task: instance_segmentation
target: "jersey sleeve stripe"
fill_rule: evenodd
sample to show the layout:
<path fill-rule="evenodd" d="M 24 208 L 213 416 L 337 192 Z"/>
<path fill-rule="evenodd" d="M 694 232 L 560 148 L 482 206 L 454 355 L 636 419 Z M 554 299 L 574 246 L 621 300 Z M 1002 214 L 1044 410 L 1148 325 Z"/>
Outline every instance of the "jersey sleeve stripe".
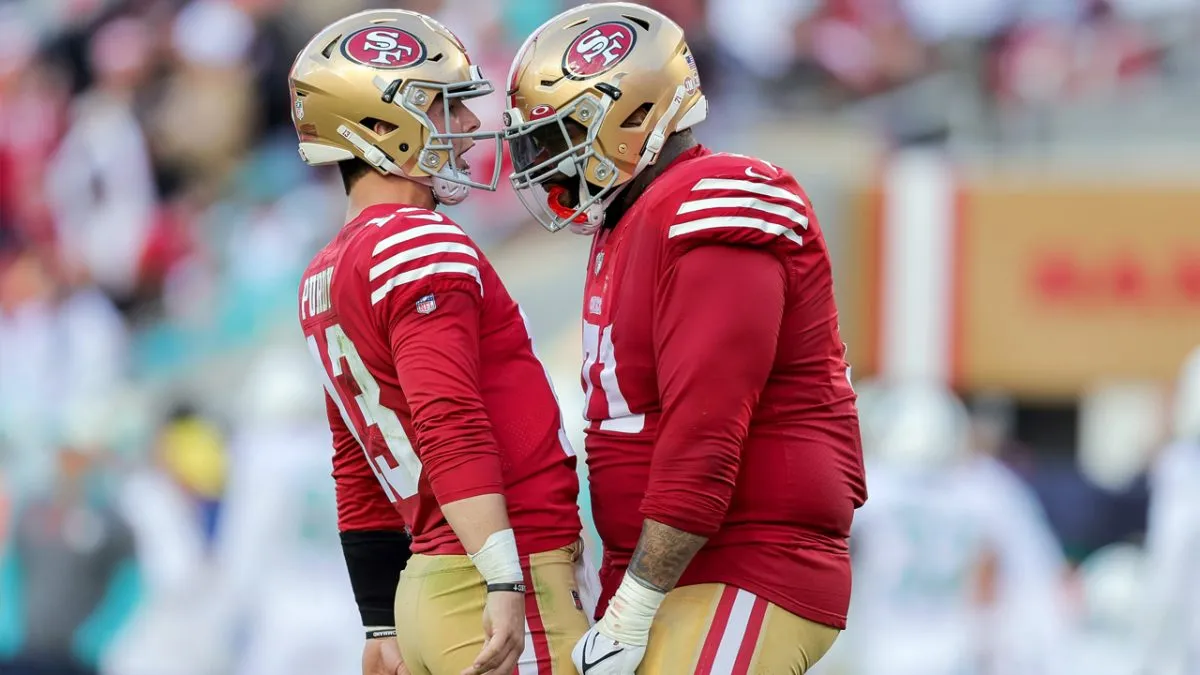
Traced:
<path fill-rule="evenodd" d="M 380 240 L 376 245 L 372 253 L 375 256 L 386 250 L 404 242 L 420 237 L 437 234 L 447 234 L 465 236 L 464 232 L 457 225 L 446 223 L 437 225 L 426 225 L 402 231 Z"/>
<path fill-rule="evenodd" d="M 781 235 L 799 245 L 804 244 L 801 236 L 789 227 L 757 218 L 745 217 L 721 216 L 717 217 L 705 218 L 673 225 L 669 228 L 668 239 L 699 231 L 717 228 L 741 228 L 752 229 L 777 236 Z"/>
<path fill-rule="evenodd" d="M 803 207 L 807 207 L 803 199 L 792 191 L 766 184 L 752 181 L 736 179 L 714 179 L 710 178 L 698 181 L 692 188 L 692 192 L 716 190 L 723 190 L 739 192 L 746 192 L 754 194 L 793 202 Z"/>
<path fill-rule="evenodd" d="M 402 264 L 425 257 L 450 254 L 463 254 L 478 259 L 478 255 L 472 247 L 464 244 L 454 243 L 435 243 L 404 250 L 371 267 L 369 273 L 369 280 L 374 281 Z"/>
<path fill-rule="evenodd" d="M 679 208 L 676 215 L 684 215 L 712 209 L 741 209 L 763 212 L 785 218 L 807 230 L 809 223 L 808 217 L 800 213 L 791 207 L 767 202 L 757 198 L 749 197 L 721 197 L 715 198 L 697 199 L 685 202 Z"/>
<path fill-rule="evenodd" d="M 373 305 L 384 299 L 391 290 L 435 274 L 464 274 L 472 276 L 479 285 L 481 295 L 483 290 L 480 274 L 476 265 L 458 262 L 438 262 L 393 276 L 377 289 L 372 292 L 371 299 Z"/>

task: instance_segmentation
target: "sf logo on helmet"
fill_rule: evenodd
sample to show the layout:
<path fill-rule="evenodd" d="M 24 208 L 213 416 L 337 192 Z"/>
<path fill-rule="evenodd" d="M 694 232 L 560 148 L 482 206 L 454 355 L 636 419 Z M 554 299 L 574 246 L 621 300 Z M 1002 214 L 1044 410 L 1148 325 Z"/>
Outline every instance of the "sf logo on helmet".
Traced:
<path fill-rule="evenodd" d="M 621 62 L 632 50 L 636 37 L 633 27 L 623 22 L 606 22 L 586 29 L 569 45 L 563 58 L 563 69 L 566 76 L 572 79 L 584 79 L 603 73 Z"/>
<path fill-rule="evenodd" d="M 383 69 L 399 69 L 411 67 L 423 62 L 426 56 L 426 46 L 415 36 L 408 32 L 399 29 L 382 27 L 373 27 L 360 30 L 347 37 L 342 44 L 343 54 L 349 59 L 360 64 Z"/>

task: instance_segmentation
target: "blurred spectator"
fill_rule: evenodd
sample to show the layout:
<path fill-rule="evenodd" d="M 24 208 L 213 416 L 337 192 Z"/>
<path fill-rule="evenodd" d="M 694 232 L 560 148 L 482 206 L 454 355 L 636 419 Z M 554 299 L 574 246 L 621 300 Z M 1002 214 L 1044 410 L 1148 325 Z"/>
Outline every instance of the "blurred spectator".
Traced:
<path fill-rule="evenodd" d="M 800 53 L 813 61 L 830 74 L 838 85 L 858 95 L 874 93 L 910 81 L 930 67 L 928 48 L 917 39 L 906 16 L 896 0 L 829 0 L 812 17 L 797 28 Z"/>
<path fill-rule="evenodd" d="M 254 81 L 254 87 L 261 109 L 260 126 L 254 133 L 264 136 L 283 134 L 289 136 L 293 134 L 291 123 L 291 101 L 287 93 L 287 80 L 295 55 L 303 45 L 303 39 L 308 36 L 297 35 L 288 27 L 286 0 L 237 0 L 236 4 L 255 24 L 256 29 L 247 53 L 247 58 Z"/>
<path fill-rule="evenodd" d="M 1156 50 L 1138 27 L 1117 17 L 1109 0 L 1087 0 L 1086 9 L 1075 23 L 1022 21 L 1008 33 L 996 55 L 997 93 L 1002 101 L 1038 105 L 1087 97 L 1110 96 L 1122 85 L 1144 77 L 1153 72 L 1157 62 Z"/>
<path fill-rule="evenodd" d="M 52 223 L 44 195 L 43 177 L 49 160 L 64 131 L 69 92 L 63 74 L 53 65 L 37 59 L 35 53 L 37 45 L 33 28 L 16 5 L 2 5 L 0 9 L 0 252 L 19 243 L 46 245 L 53 239 Z"/>
<path fill-rule="evenodd" d="M 53 267 L 42 254 L 27 250 L 0 272 L 0 360 L 0 430 L 17 453 L 16 466 L 24 479 L 34 480 L 43 475 L 42 459 L 64 429 L 97 421 L 93 409 L 120 388 L 127 376 L 125 354 L 128 338 L 124 324 L 107 297 L 88 284 L 81 271 L 68 265 Z"/>
<path fill-rule="evenodd" d="M 0 670 L 15 675 L 95 673 L 100 660 L 138 601 L 138 581 L 131 530 L 114 506 L 111 479 L 102 465 L 102 446 L 94 445 L 90 439 L 81 439 L 79 444 L 61 449 L 54 490 L 18 505 L 8 563 L 2 568 L 20 581 L 4 587 L 20 589 L 14 597 L 5 597 L 5 604 L 19 620 L 18 631 L 15 656 Z"/>
<path fill-rule="evenodd" d="M 91 87 L 94 79 L 93 64 L 90 55 L 92 38 L 98 26 L 110 16 L 113 3 L 108 0 L 48 0 L 44 2 L 24 2 L 23 7 L 27 16 L 39 23 L 52 26 L 47 53 L 54 65 L 65 71 L 71 95 L 80 95 Z M 23 3 L 14 3 L 19 6 Z"/>
<path fill-rule="evenodd" d="M 90 46 L 90 62 L 97 76 L 94 86 L 74 103 L 72 123 L 48 173 L 59 243 L 66 257 L 83 265 L 96 284 L 118 299 L 127 299 L 135 288 L 139 260 L 155 215 L 156 193 L 145 138 L 135 112 L 136 96 L 148 73 L 149 44 L 146 25 L 138 19 L 122 18 L 101 26 Z"/>
<path fill-rule="evenodd" d="M 137 537 L 137 555 L 144 571 L 144 599 L 105 661 L 105 675 L 208 675 L 221 672 L 230 654 L 222 645 L 223 630 L 216 620 L 216 606 L 211 590 L 217 586 L 211 546 L 216 529 L 220 498 L 224 488 L 226 459 L 223 438 L 211 423 L 184 406 L 173 412 L 168 422 L 160 429 L 151 464 L 136 467 L 121 495 L 121 508 Z"/>
<path fill-rule="evenodd" d="M 223 186 L 249 148 L 252 136 L 259 130 L 261 107 L 257 105 L 253 65 L 250 59 L 257 30 L 253 18 L 233 0 L 193 0 L 178 14 L 171 29 L 171 43 L 177 68 L 168 76 L 162 100 L 153 121 L 159 159 L 171 167 L 186 168 L 198 182 L 213 190 Z"/>

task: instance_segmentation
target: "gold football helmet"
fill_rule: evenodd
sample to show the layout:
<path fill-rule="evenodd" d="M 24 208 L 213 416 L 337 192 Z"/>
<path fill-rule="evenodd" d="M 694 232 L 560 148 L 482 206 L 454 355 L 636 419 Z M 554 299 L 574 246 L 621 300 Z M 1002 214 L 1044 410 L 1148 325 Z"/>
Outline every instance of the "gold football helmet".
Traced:
<path fill-rule="evenodd" d="M 604 210 L 625 185 L 656 160 L 667 137 L 705 119 L 708 104 L 700 89 L 699 77 L 681 27 L 661 13 L 633 3 L 615 2 L 583 5 L 555 16 L 532 34 L 518 52 L 509 74 L 505 134 L 516 171 L 510 177 L 516 192 L 532 215 L 551 232 L 569 226 L 579 233 L 593 233 L 603 222 Z"/>
<path fill-rule="evenodd" d="M 494 91 L 456 36 L 429 16 L 402 10 L 372 10 L 345 17 L 320 31 L 299 54 L 289 75 L 293 121 L 300 141 L 299 148 L 303 160 L 310 165 L 332 164 L 357 157 L 384 174 L 404 176 L 429 185 L 440 203 L 455 204 L 465 198 L 471 187 L 495 190 L 501 174 L 498 160 L 490 182 L 475 181 L 461 163 L 454 141 L 462 139 L 494 141 L 498 158 L 503 148 L 500 132 L 450 130 L 451 102 L 486 95 Z M 438 129 L 429 113 L 436 102 L 441 105 L 445 129 Z M 376 126 L 381 121 L 394 128 L 377 134 Z"/>

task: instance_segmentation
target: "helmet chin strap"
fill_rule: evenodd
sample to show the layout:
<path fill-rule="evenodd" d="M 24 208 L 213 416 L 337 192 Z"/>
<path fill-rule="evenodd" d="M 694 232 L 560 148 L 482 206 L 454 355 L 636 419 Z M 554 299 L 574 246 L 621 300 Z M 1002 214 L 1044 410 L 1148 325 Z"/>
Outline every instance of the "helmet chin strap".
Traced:
<path fill-rule="evenodd" d="M 578 218 L 570 222 L 568 229 L 573 233 L 586 236 L 591 235 L 598 231 L 604 225 L 604 204 L 600 203 L 590 205 L 581 215 L 582 221 Z"/>
<path fill-rule="evenodd" d="M 457 205 L 466 199 L 472 189 L 469 186 L 447 180 L 439 176 L 432 176 L 430 184 L 435 201 L 441 204 L 449 206 Z"/>
<path fill-rule="evenodd" d="M 667 138 L 665 131 L 667 127 L 673 120 L 683 102 L 685 89 L 681 84 L 677 88 L 670 104 L 658 122 L 647 140 L 646 145 L 633 172 L 634 179 L 648 166 L 656 161 Z"/>

